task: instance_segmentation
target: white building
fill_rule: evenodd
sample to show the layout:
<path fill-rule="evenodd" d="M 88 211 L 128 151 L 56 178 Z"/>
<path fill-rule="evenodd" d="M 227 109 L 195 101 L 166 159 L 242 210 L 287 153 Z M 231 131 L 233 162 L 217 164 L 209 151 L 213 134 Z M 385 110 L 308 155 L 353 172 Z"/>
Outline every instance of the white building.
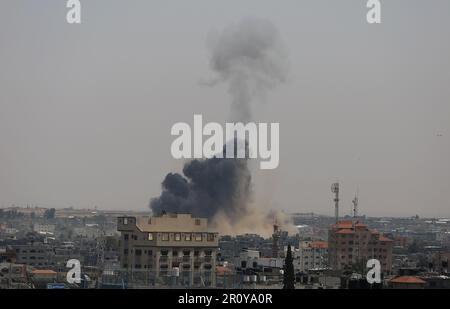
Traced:
<path fill-rule="evenodd" d="M 303 272 L 314 269 L 323 269 L 328 267 L 328 243 L 321 241 L 300 241 L 298 250 L 295 250 L 294 257 L 294 266 L 297 271 Z"/>
<path fill-rule="evenodd" d="M 239 257 L 236 257 L 234 262 L 235 266 L 244 269 L 252 268 L 253 269 L 264 267 L 277 268 L 283 268 L 284 262 L 284 258 L 277 258 L 261 257 L 260 251 L 255 250 L 245 249 L 240 252 Z"/>
<path fill-rule="evenodd" d="M 33 227 L 33 230 L 38 233 L 43 234 L 54 234 L 55 230 L 55 225 L 51 224 L 43 224 L 35 223 Z"/>

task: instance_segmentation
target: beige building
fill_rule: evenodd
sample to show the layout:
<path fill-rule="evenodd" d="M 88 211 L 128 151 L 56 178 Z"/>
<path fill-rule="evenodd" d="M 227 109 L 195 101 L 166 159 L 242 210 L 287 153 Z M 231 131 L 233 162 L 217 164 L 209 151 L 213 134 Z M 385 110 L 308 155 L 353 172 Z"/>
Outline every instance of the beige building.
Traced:
<path fill-rule="evenodd" d="M 296 270 L 303 272 L 306 271 L 311 270 L 326 269 L 328 266 L 328 243 L 323 241 L 299 241 L 299 249 L 295 253 Z"/>
<path fill-rule="evenodd" d="M 331 226 L 328 239 L 329 263 L 330 267 L 335 270 L 342 270 L 353 267 L 361 267 L 365 269 L 366 264 L 369 259 L 376 259 L 380 261 L 381 269 L 384 274 L 390 274 L 392 270 L 392 249 L 393 241 L 380 234 L 378 231 L 369 229 L 366 225 L 357 221 L 341 221 L 337 224 Z"/>
<path fill-rule="evenodd" d="M 160 216 L 124 217 L 118 217 L 118 229 L 121 233 L 120 250 L 121 267 L 131 273 L 133 277 L 142 276 L 151 284 L 191 286 L 206 287 L 215 285 L 215 278 L 216 258 L 218 246 L 218 233 L 209 229 L 207 218 L 194 218 L 189 214 L 164 214 Z"/>

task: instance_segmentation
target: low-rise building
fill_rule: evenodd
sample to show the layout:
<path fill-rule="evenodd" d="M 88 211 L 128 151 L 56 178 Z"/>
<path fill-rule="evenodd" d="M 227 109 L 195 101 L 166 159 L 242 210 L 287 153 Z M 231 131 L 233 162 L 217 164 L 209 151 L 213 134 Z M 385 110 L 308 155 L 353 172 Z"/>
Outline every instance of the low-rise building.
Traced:
<path fill-rule="evenodd" d="M 328 243 L 323 241 L 300 241 L 298 252 L 296 249 L 295 254 L 296 270 L 299 271 L 304 272 L 309 270 L 324 269 L 328 267 Z"/>
<path fill-rule="evenodd" d="M 418 277 L 412 276 L 400 276 L 392 279 L 388 281 L 388 285 L 390 288 L 397 289 L 421 289 L 425 288 L 426 282 Z"/>
<path fill-rule="evenodd" d="M 55 265 L 54 258 L 55 254 L 52 247 L 48 245 L 40 243 L 32 243 L 34 244 L 22 245 L 16 245 L 12 246 L 15 252 L 16 256 L 16 262 L 19 264 L 24 264 L 38 268 L 45 268 L 50 267 Z"/>
<path fill-rule="evenodd" d="M 55 225 L 53 224 L 45 224 L 35 223 L 33 227 L 33 231 L 34 231 L 41 234 L 51 234 L 53 235 L 55 231 Z"/>

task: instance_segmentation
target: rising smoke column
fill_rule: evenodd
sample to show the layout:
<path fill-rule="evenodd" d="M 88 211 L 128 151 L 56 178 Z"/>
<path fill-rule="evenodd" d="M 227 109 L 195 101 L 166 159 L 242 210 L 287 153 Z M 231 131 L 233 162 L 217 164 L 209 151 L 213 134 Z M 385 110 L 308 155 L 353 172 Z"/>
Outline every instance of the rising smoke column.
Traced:
<path fill-rule="evenodd" d="M 150 206 L 155 215 L 164 212 L 189 213 L 195 216 L 208 218 L 225 233 L 240 233 L 251 231 L 260 233 L 264 231 L 266 236 L 270 235 L 273 221 L 277 214 L 267 214 L 258 209 L 250 207 L 252 194 L 251 177 L 247 159 L 212 158 L 203 160 L 195 160 L 185 163 L 183 170 L 183 175 L 176 173 L 168 173 L 162 184 L 162 192 L 160 196 L 150 201 Z M 278 31 L 268 20 L 248 18 L 217 33 L 210 35 L 208 41 L 211 53 L 210 65 L 218 77 L 206 84 L 213 86 L 222 82 L 228 84 L 231 101 L 231 116 L 233 121 L 248 122 L 251 118 L 251 103 L 256 99 L 264 100 L 267 92 L 286 80 L 286 56 Z"/>
<path fill-rule="evenodd" d="M 176 213 L 190 213 L 194 216 L 212 218 L 219 212 L 226 215 L 230 220 L 238 220 L 238 218 L 246 213 L 246 208 L 251 195 L 251 176 L 247 164 L 247 159 L 238 159 L 213 158 L 202 160 L 194 160 L 186 163 L 183 169 L 184 176 L 177 173 L 168 173 L 162 184 L 163 191 L 159 197 L 151 200 L 150 206 L 154 213 L 158 214 L 164 211 Z"/>
<path fill-rule="evenodd" d="M 209 84 L 213 85 L 223 82 L 227 83 L 229 92 L 231 96 L 231 114 L 232 120 L 246 122 L 251 119 L 251 102 L 255 99 L 264 100 L 267 92 L 286 80 L 287 72 L 286 53 L 278 31 L 272 23 L 264 19 L 248 18 L 237 24 L 229 26 L 220 32 L 210 34 L 208 42 L 211 54 L 210 64 L 213 71 L 217 73 L 218 77 Z"/>

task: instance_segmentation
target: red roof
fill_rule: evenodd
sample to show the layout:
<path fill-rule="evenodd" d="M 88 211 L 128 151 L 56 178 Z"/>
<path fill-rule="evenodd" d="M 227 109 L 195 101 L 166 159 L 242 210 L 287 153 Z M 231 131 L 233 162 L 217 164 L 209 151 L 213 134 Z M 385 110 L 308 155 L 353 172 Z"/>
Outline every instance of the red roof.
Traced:
<path fill-rule="evenodd" d="M 351 221 L 345 220 L 347 221 L 341 221 L 337 223 L 334 227 L 340 229 L 349 229 L 353 227 L 353 222 Z"/>
<path fill-rule="evenodd" d="M 328 248 L 328 244 L 327 242 L 319 241 L 315 241 L 311 243 L 311 247 L 314 248 L 322 249 L 326 249 Z"/>
<path fill-rule="evenodd" d="M 353 234 L 354 232 L 353 230 L 349 229 L 342 229 L 337 232 L 335 233 L 338 234 Z"/>
<path fill-rule="evenodd" d="M 380 241 L 385 242 L 392 242 L 392 240 L 382 235 L 379 237 L 379 239 Z"/>
<path fill-rule="evenodd" d="M 359 222 L 358 221 L 355 225 L 355 228 L 362 229 L 367 229 L 367 225 Z"/>
<path fill-rule="evenodd" d="M 51 270 L 41 270 L 37 269 L 32 271 L 32 274 L 37 275 L 56 275 L 57 273 L 55 271 Z"/>
<path fill-rule="evenodd" d="M 389 282 L 393 283 L 412 284 L 423 284 L 427 283 L 423 280 L 417 277 L 411 276 L 399 276 L 401 277 L 397 277 L 390 280 Z"/>

